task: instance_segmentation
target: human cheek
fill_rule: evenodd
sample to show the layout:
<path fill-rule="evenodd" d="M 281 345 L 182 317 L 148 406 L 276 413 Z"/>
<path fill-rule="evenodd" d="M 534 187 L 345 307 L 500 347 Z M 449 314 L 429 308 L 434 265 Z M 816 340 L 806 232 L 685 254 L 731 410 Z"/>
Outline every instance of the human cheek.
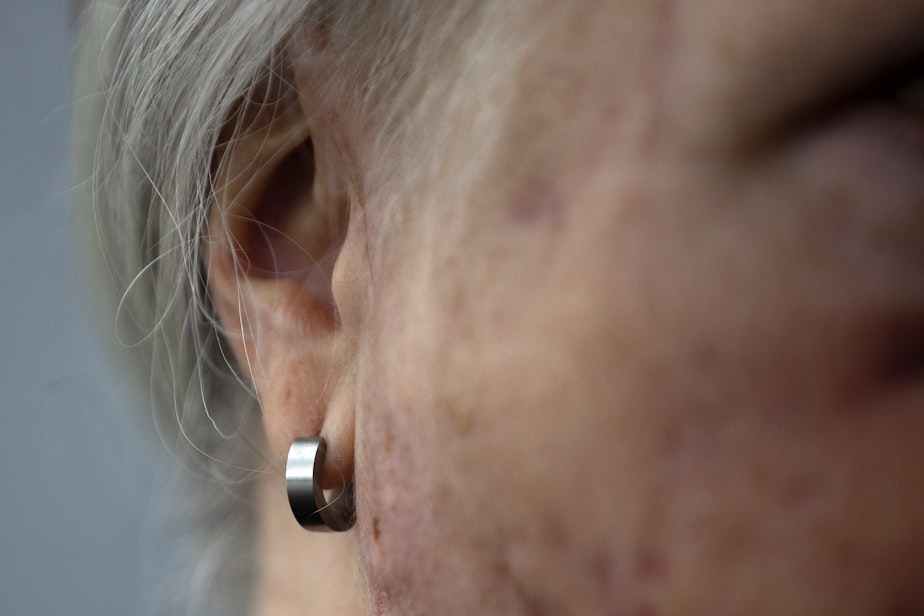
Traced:
<path fill-rule="evenodd" d="M 357 437 L 357 486 L 361 540 L 374 600 L 399 613 L 446 613 L 447 606 L 516 615 L 538 605 L 568 605 L 563 590 L 590 586 L 581 594 L 592 612 L 601 605 L 598 593 L 606 584 L 601 546 L 575 536 L 574 529 L 593 517 L 595 531 L 607 526 L 610 496 L 589 510 L 600 487 L 593 466 L 611 468 L 609 435 L 614 432 L 606 419 L 614 402 L 587 395 L 587 374 L 599 339 L 572 338 L 572 323 L 581 318 L 585 280 L 576 275 L 588 253 L 576 234 L 556 231 L 554 223 L 512 239 L 487 234 L 450 237 L 430 255 L 406 233 L 391 265 L 382 264 L 376 301 L 378 318 L 371 327 L 368 360 L 360 380 L 362 390 Z M 430 262 L 440 273 L 457 272 L 434 281 L 419 264 Z M 586 551 L 597 554 L 596 575 L 587 575 L 593 559 Z"/>
<path fill-rule="evenodd" d="M 359 439 L 360 526 L 375 597 L 399 613 L 446 613 L 447 605 L 507 613 L 537 605 L 574 607 L 575 596 L 587 601 L 587 614 L 614 605 L 692 613 L 877 613 L 922 605 L 915 586 L 922 564 L 921 437 L 921 188 L 918 162 L 869 136 L 882 132 L 862 122 L 747 161 L 664 159 L 660 168 L 634 168 L 625 160 L 608 161 L 583 193 L 574 193 L 558 236 L 538 242 L 493 237 L 507 252 L 479 258 L 485 235 L 441 236 L 439 254 L 412 253 L 425 247 L 406 238 L 406 253 L 380 276 L 379 314 L 401 319 L 376 322 L 365 376 Z M 520 222 L 553 221 L 554 217 L 520 216 Z M 610 169 L 632 169 L 617 179 Z M 418 269 L 423 262 L 442 279 Z"/>
<path fill-rule="evenodd" d="M 418 391 L 419 382 L 427 380 L 427 375 L 416 372 L 422 367 L 411 350 L 423 352 L 413 341 L 426 344 L 425 330 L 414 310 L 420 305 L 408 300 L 414 277 L 412 262 L 391 256 L 373 274 L 379 282 L 376 297 L 376 315 L 365 336 L 364 354 L 368 359 L 361 365 L 358 382 L 356 454 L 357 509 L 361 564 L 369 598 L 376 614 L 418 613 L 410 610 L 407 596 L 416 597 L 415 584 L 429 582 L 430 568 L 422 566 L 419 556 L 428 540 L 423 534 L 424 520 L 431 497 L 426 493 L 429 485 L 428 469 L 421 466 L 422 427 L 414 418 L 428 406 L 424 391 Z"/>

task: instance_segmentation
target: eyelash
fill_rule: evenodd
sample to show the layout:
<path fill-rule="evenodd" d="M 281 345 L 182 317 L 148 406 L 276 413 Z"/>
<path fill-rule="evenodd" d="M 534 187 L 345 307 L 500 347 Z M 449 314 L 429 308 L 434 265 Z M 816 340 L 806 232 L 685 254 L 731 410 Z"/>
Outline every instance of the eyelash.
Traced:
<path fill-rule="evenodd" d="M 818 89 L 819 94 L 823 91 L 824 95 L 807 99 L 774 122 L 765 133 L 776 143 L 786 143 L 792 138 L 799 138 L 838 123 L 860 110 L 878 109 L 889 113 L 894 120 L 897 116 L 905 131 L 911 123 L 913 133 L 919 134 L 918 126 L 924 126 L 924 57 L 919 53 L 913 55 L 911 61 L 905 53 L 904 60 L 873 63 L 860 67 L 851 78 L 828 84 L 828 87 Z"/>
<path fill-rule="evenodd" d="M 914 61 L 900 63 L 897 69 L 867 72 L 863 78 L 845 84 L 823 100 L 807 109 L 794 126 L 801 129 L 822 127 L 837 123 L 860 112 L 874 112 L 873 116 L 884 122 L 881 126 L 911 145 L 915 151 L 919 151 L 924 133 L 924 60 L 918 55 Z"/>

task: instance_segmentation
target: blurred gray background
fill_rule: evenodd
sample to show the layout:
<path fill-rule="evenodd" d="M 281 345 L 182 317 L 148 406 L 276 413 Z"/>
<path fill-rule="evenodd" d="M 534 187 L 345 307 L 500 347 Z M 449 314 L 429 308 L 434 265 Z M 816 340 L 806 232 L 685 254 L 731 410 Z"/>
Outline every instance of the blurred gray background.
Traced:
<path fill-rule="evenodd" d="M 0 596 L 0 616 L 151 614 L 165 591 L 170 549 L 181 532 L 165 512 L 169 510 L 167 484 L 171 465 L 152 431 L 143 400 L 130 402 L 102 349 L 106 319 L 91 319 L 81 289 L 81 266 L 77 257 L 74 218 L 68 195 L 74 181 L 68 169 L 72 69 L 71 2 L 64 0 L 0 0 L 0 337 Z"/>

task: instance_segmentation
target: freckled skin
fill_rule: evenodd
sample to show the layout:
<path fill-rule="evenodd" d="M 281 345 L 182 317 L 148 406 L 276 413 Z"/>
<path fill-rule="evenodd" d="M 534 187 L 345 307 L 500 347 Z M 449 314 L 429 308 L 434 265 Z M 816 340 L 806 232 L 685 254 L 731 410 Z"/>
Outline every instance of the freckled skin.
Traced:
<path fill-rule="evenodd" d="M 380 232 L 381 250 L 368 266 L 376 297 L 361 344 L 364 360 L 358 371 L 356 478 L 361 552 L 375 614 L 496 614 L 873 615 L 924 613 L 924 375 L 921 363 L 924 264 L 918 244 L 924 184 L 899 145 L 867 136 L 867 124 L 844 121 L 782 143 L 760 137 L 767 92 L 755 85 L 754 71 L 773 84 L 781 52 L 774 33 L 828 18 L 817 3 L 786 3 L 788 9 L 715 1 L 575 4 L 549 9 L 564 26 L 521 62 L 499 65 L 498 72 L 518 94 L 498 112 L 506 131 L 464 187 L 421 185 L 396 226 L 370 205 L 365 220 L 370 237 Z M 448 161 L 478 135 L 469 129 L 441 151 Z M 921 10 L 900 1 L 895 21 L 924 20 Z M 846 19 L 841 36 L 849 43 L 858 22 Z M 872 4 L 851 0 L 845 16 Z M 449 117 L 460 126 L 472 126 L 470 117 Z M 791 62 L 804 51 L 792 43 Z"/>

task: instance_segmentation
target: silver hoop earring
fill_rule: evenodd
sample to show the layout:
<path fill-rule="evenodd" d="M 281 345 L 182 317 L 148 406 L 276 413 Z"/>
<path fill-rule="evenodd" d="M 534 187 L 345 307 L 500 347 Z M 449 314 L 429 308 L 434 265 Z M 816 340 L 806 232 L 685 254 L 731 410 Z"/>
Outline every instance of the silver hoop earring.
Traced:
<path fill-rule="evenodd" d="M 345 531 L 351 528 L 355 521 L 355 508 L 352 482 L 348 483 L 344 488 L 334 491 L 329 502 L 325 497 L 322 482 L 323 469 L 326 450 L 325 439 L 319 437 L 298 438 L 294 441 L 289 451 L 286 468 L 286 486 L 290 506 L 297 521 L 305 529 L 315 531 Z"/>

